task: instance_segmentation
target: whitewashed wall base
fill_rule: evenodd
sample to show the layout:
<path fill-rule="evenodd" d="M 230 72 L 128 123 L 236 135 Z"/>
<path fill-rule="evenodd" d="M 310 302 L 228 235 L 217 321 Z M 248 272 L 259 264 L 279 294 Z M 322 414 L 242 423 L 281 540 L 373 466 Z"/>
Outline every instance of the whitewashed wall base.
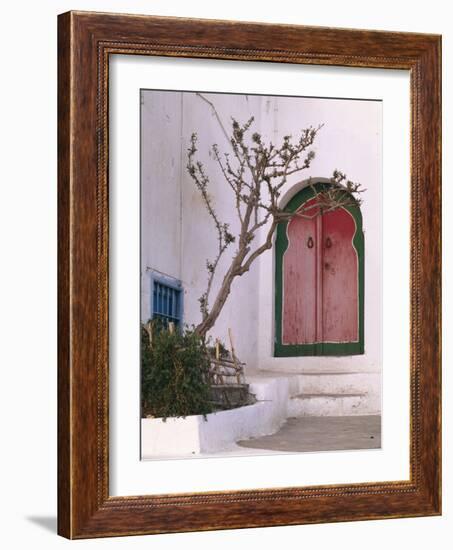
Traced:
<path fill-rule="evenodd" d="M 172 457 L 214 453 L 234 449 L 236 441 L 276 433 L 288 417 L 313 416 L 331 416 L 380 414 L 380 406 L 379 375 L 371 373 L 341 374 L 300 374 L 288 373 L 284 375 L 261 371 L 247 376 L 251 391 L 258 400 L 255 404 L 230 410 L 210 414 L 204 419 L 202 415 L 189 416 L 185 418 L 169 418 L 165 421 L 159 418 L 151 419 L 142 419 L 142 458 L 146 459 L 164 457 Z"/>
<path fill-rule="evenodd" d="M 196 455 L 202 453 L 211 453 L 231 449 L 237 440 L 271 434 L 277 431 L 287 418 L 287 408 L 289 396 L 289 384 L 286 378 L 277 379 L 273 378 L 250 384 L 250 390 L 258 400 L 255 404 L 226 411 L 217 412 L 207 415 L 205 420 L 202 415 L 195 415 L 184 418 L 169 418 L 165 421 L 159 418 L 152 418 L 142 419 L 142 459 L 162 457 L 188 455 Z"/>

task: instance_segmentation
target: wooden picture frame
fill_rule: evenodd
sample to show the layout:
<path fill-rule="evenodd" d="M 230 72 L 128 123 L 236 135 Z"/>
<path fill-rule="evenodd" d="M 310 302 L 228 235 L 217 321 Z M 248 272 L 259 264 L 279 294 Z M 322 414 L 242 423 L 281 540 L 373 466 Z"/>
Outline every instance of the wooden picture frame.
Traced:
<path fill-rule="evenodd" d="M 80 12 L 60 14 L 58 24 L 58 160 L 58 248 L 59 262 L 58 285 L 59 300 L 58 323 L 58 533 L 69 538 L 80 538 L 252 527 L 436 515 L 441 514 L 441 380 L 440 376 L 441 224 L 441 38 L 437 35 L 341 29 Z M 411 119 L 410 356 L 410 480 L 342 485 L 124 497 L 109 496 L 109 440 L 108 241 L 108 112 L 109 58 L 111 54 L 205 58 L 410 70 Z"/>

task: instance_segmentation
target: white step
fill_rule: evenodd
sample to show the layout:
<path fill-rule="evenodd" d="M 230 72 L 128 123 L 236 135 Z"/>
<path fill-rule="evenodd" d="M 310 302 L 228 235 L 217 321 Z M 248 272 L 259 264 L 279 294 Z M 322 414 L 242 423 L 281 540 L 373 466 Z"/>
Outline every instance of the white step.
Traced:
<path fill-rule="evenodd" d="M 366 393 L 332 393 L 325 392 L 321 393 L 303 393 L 292 396 L 288 403 L 288 417 L 315 416 L 347 416 L 371 414 L 375 411 L 370 410 L 369 404 Z"/>
<path fill-rule="evenodd" d="M 380 384 L 380 373 L 342 373 L 328 372 L 326 373 L 302 373 L 294 375 L 290 378 L 290 395 L 294 396 L 302 393 L 307 394 L 346 394 L 369 393 L 372 388 L 379 388 Z"/>
<path fill-rule="evenodd" d="M 250 375 L 246 374 L 247 381 L 254 386 L 252 393 L 256 393 L 258 400 L 274 400 L 276 396 L 281 406 L 287 394 L 287 404 L 288 416 L 296 416 L 373 415 L 379 415 L 381 411 L 381 373 L 369 372 L 302 372 L 266 371 L 262 370 Z"/>

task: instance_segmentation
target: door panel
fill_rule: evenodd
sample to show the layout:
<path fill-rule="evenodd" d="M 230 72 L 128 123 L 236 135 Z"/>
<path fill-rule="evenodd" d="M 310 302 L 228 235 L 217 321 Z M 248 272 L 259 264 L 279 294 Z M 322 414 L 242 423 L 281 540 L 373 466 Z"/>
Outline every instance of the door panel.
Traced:
<path fill-rule="evenodd" d="M 287 229 L 288 246 L 283 258 L 283 322 L 282 339 L 284 344 L 312 343 L 316 341 L 316 323 L 317 313 L 316 280 L 318 272 L 318 260 L 317 215 L 312 220 L 294 216 L 288 224 Z M 312 214 L 316 214 L 315 209 Z"/>
<path fill-rule="evenodd" d="M 322 252 L 322 274 L 323 296 L 322 307 L 323 329 L 322 342 L 356 342 L 359 338 L 358 300 L 358 256 L 353 244 L 353 240 L 356 229 L 355 222 L 350 213 L 343 209 L 339 209 L 322 216 L 323 233 Z"/>

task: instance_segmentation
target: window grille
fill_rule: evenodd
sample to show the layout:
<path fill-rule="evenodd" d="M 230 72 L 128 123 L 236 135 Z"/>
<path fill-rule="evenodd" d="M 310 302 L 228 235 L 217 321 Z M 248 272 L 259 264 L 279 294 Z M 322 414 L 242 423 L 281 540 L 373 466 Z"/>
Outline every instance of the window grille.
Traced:
<path fill-rule="evenodd" d="M 153 278 L 153 284 L 152 313 L 153 318 L 160 318 L 166 326 L 170 322 L 174 323 L 177 328 L 182 324 L 182 289 L 179 282 L 172 284 L 160 279 Z"/>

